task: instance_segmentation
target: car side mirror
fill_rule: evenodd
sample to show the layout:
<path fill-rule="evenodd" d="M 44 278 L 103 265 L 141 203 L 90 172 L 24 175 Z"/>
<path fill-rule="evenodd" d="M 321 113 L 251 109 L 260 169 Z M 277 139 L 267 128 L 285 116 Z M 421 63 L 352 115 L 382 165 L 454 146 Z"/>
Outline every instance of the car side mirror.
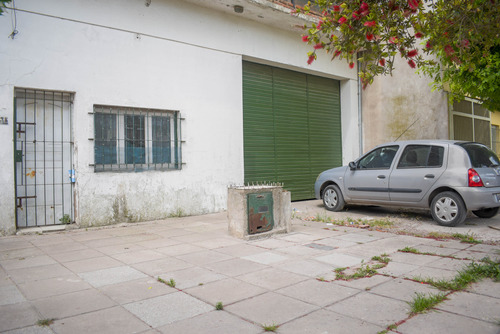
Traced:
<path fill-rule="evenodd" d="M 350 162 L 348 166 L 349 166 L 350 170 L 354 170 L 357 169 L 357 164 L 353 161 L 351 162 Z"/>

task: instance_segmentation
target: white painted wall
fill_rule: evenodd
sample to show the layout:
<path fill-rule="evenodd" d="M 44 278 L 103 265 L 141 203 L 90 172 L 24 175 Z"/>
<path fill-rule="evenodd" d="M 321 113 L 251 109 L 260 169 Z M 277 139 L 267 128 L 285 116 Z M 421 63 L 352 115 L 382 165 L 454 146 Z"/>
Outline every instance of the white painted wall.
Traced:
<path fill-rule="evenodd" d="M 227 185 L 243 183 L 242 58 L 249 58 L 274 65 L 343 80 L 342 89 L 342 123 L 349 128 L 343 135 L 344 161 L 357 157 L 357 87 L 352 83 L 356 73 L 343 62 L 331 62 L 328 55 L 321 56 L 311 67 L 306 64 L 308 47 L 301 42 L 299 33 L 279 29 L 177 0 L 154 0 L 149 8 L 140 0 L 45 0 L 16 0 L 18 33 L 14 39 L 6 39 L 12 30 L 10 11 L 0 17 L 0 34 L 4 39 L 0 45 L 0 117 L 8 117 L 13 120 L 13 89 L 17 87 L 70 91 L 75 93 L 73 126 L 76 176 L 76 220 L 82 226 L 102 225 L 122 220 L 148 220 L 166 217 L 181 208 L 186 215 L 220 211 L 226 209 Z M 185 119 L 182 123 L 183 141 L 182 154 L 185 164 L 180 171 L 127 173 L 93 173 L 93 159 L 93 118 L 91 113 L 95 104 L 178 110 Z M 0 147 L 0 188 L 0 233 L 12 233 L 15 229 L 15 191 L 13 161 L 13 126 L 0 125 L 0 140 L 5 144 Z M 120 208 L 118 214 L 112 207 Z"/>

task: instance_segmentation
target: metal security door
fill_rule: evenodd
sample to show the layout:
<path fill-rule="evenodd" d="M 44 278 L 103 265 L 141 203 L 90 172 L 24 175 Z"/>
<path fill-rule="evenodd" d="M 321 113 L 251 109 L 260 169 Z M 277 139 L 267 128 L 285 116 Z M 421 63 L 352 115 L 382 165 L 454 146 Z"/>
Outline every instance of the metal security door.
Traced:
<path fill-rule="evenodd" d="M 15 149 L 16 215 L 17 228 L 71 223 L 74 219 L 73 200 L 73 187 L 74 177 L 72 160 L 73 154 L 71 123 L 73 94 L 63 92 L 45 91 L 26 89 L 16 89 L 14 101 L 15 115 L 15 136 L 14 141 Z"/>
<path fill-rule="evenodd" d="M 340 83 L 335 80 L 250 62 L 243 62 L 243 114 L 244 136 L 244 164 L 245 182 L 279 182 L 284 184 L 285 189 L 291 192 L 292 200 L 314 199 L 314 182 L 318 174 L 324 170 L 342 165 L 342 147 L 340 97 Z"/>

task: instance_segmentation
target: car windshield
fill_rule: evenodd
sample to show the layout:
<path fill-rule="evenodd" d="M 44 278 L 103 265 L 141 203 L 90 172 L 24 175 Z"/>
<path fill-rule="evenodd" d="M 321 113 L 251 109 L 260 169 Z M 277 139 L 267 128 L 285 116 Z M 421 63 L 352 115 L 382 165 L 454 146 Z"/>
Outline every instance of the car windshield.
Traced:
<path fill-rule="evenodd" d="M 485 146 L 481 144 L 475 143 L 464 143 L 458 145 L 462 146 L 466 151 L 470 159 L 471 163 L 474 168 L 491 167 L 495 167 L 500 165 L 500 161 L 496 155 L 492 150 Z"/>

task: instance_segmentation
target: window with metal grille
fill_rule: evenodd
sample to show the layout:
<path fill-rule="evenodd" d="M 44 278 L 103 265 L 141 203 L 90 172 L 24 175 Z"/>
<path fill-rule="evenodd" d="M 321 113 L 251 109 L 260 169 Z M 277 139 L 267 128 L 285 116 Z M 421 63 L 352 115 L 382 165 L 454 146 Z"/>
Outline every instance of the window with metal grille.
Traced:
<path fill-rule="evenodd" d="M 180 118 L 178 111 L 135 108 L 111 106 L 94 105 L 94 168 L 95 172 L 108 171 L 127 171 L 158 170 L 181 169 Z"/>

